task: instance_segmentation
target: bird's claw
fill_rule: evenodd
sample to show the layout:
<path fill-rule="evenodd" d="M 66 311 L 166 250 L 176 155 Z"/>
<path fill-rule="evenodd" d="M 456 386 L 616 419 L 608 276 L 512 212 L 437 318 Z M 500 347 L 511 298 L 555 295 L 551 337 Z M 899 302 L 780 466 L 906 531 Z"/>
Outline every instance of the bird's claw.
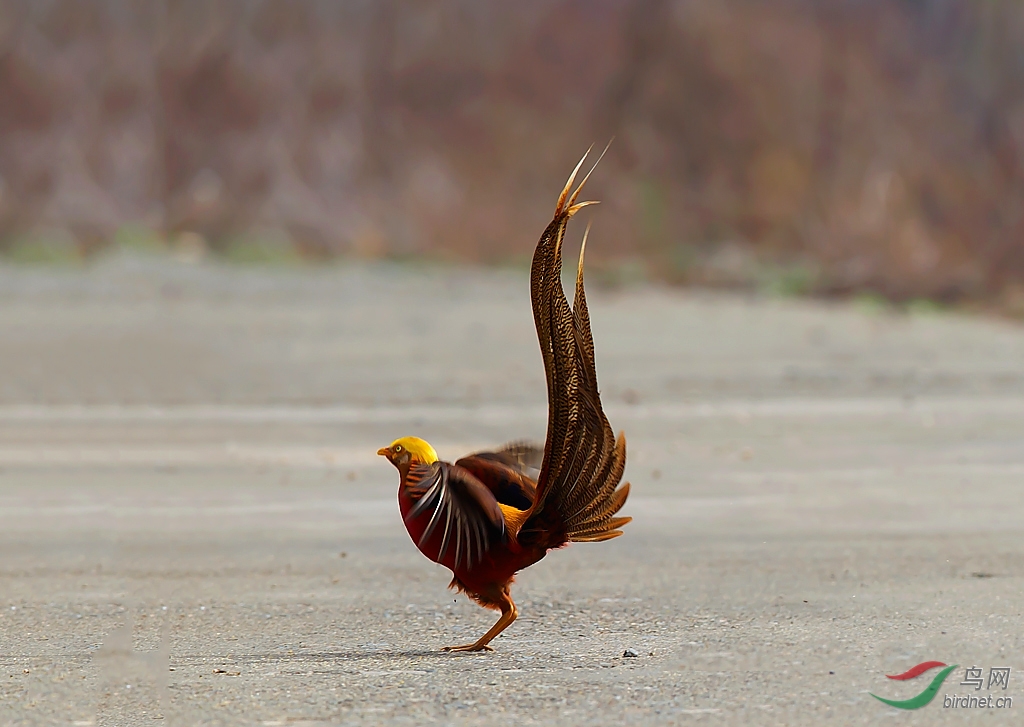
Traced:
<path fill-rule="evenodd" d="M 493 648 L 485 644 L 480 644 L 474 643 L 458 646 L 451 646 L 443 647 L 441 651 L 448 652 L 474 652 L 483 651 L 494 652 Z"/>

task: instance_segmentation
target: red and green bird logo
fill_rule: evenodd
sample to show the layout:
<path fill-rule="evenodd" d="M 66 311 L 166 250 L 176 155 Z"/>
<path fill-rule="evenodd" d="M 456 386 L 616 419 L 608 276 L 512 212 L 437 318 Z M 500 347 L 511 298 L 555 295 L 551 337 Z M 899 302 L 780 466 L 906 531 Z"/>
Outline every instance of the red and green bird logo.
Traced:
<path fill-rule="evenodd" d="M 871 693 L 874 698 L 886 704 L 899 709 L 912 710 L 921 708 L 931 702 L 948 676 L 958 665 L 947 666 L 945 663 L 937 661 L 929 661 L 918 664 L 902 674 L 892 675 L 886 675 L 889 679 L 902 681 L 915 678 L 926 672 L 938 667 L 945 667 L 936 675 L 925 689 L 917 695 L 907 700 L 890 700 Z"/>

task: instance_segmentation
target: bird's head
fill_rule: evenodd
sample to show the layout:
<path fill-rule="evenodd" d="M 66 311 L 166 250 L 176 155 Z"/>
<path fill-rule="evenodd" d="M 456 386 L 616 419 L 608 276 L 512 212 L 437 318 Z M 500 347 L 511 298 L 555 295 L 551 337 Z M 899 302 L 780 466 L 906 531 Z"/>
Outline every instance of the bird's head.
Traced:
<path fill-rule="evenodd" d="M 386 457 L 404 476 L 413 464 L 432 464 L 438 460 L 437 453 L 429 443 L 417 437 L 404 437 L 394 441 L 391 445 L 378 449 L 377 454 Z"/>

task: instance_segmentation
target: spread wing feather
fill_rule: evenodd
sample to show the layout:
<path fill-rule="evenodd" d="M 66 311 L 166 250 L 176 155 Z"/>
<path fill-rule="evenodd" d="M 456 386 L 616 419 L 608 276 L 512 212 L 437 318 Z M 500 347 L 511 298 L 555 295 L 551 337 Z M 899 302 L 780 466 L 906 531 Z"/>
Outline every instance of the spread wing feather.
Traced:
<path fill-rule="evenodd" d="M 519 441 L 508 442 L 492 454 L 502 461 L 514 467 L 527 476 L 534 480 L 538 477 L 543 462 L 544 446 L 527 441 Z"/>
<path fill-rule="evenodd" d="M 520 543 L 538 542 L 553 547 L 574 540 L 603 540 L 622 534 L 618 529 L 631 519 L 613 517 L 628 497 L 628 484 L 618 489 L 624 469 L 626 456 L 624 436 L 616 438 L 603 411 L 598 390 L 593 341 L 583 281 L 583 267 L 586 238 L 585 234 L 577 271 L 576 290 L 571 309 L 561 286 L 561 250 L 568 222 L 577 211 L 594 202 L 575 202 L 590 173 L 570 195 L 573 182 L 584 160 L 580 161 L 560 196 L 553 219 L 544 232 L 535 251 L 531 271 L 531 292 L 535 322 L 545 368 L 549 407 L 547 436 L 538 479 L 536 502 L 519 535 Z"/>
<path fill-rule="evenodd" d="M 524 461 L 508 454 L 505 447 L 495 452 L 479 452 L 462 458 L 456 461 L 457 466 L 469 472 L 488 488 L 499 503 L 525 511 L 532 507 L 536 494 L 536 474 L 539 470 L 539 462 L 535 470 L 527 466 Z"/>
<path fill-rule="evenodd" d="M 504 517 L 496 499 L 487 487 L 468 471 L 458 466 L 439 461 L 429 465 L 421 465 L 411 468 L 406 478 L 407 491 L 415 503 L 406 516 L 408 521 L 430 515 L 417 545 L 422 547 L 439 534 L 441 540 L 436 561 L 444 563 L 449 553 L 453 552 L 455 569 L 464 563 L 468 568 L 479 562 L 494 543 L 504 542 L 506 534 Z"/>

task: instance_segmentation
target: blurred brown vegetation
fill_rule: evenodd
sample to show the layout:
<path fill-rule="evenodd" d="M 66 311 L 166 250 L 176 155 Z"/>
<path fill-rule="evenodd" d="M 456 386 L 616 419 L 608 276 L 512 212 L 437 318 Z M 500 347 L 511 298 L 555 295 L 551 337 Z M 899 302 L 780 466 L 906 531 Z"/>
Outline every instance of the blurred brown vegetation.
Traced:
<path fill-rule="evenodd" d="M 117 240 L 147 239 L 240 255 L 295 251 L 305 257 L 435 255 L 491 262 L 526 258 L 549 214 L 560 183 L 586 146 L 616 137 L 589 194 L 602 200 L 593 237 L 598 261 L 630 261 L 649 275 L 678 282 L 723 285 L 768 284 L 790 292 L 842 293 L 869 290 L 897 299 L 984 300 L 1024 308 L 1024 3 L 1014 0 L 527 0 L 517 2 L 370 0 L 343 2 L 328 0 L 0 0 L 0 247 L 15 258 L 40 250 L 88 254 Z"/>

